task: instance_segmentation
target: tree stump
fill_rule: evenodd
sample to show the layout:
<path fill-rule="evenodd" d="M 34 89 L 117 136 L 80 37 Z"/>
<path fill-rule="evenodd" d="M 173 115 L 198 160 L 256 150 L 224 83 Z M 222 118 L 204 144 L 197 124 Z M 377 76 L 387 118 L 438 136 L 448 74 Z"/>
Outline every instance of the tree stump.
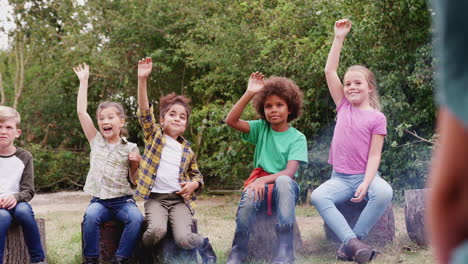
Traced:
<path fill-rule="evenodd" d="M 30 263 L 30 259 L 28 251 L 26 244 L 24 240 L 23 233 L 21 226 L 14 221 L 8 230 L 3 260 L 3 263 L 8 264 L 17 264 Z M 47 253 L 46 248 L 45 219 L 36 219 L 36 223 L 37 223 L 40 234 L 41 244 L 45 254 Z"/>
<path fill-rule="evenodd" d="M 426 206 L 426 200 L 428 193 L 429 189 L 414 189 L 410 190 L 404 190 L 405 200 L 405 217 L 406 227 L 408 235 L 412 241 L 419 245 L 424 247 L 428 246 L 429 242 L 426 232 L 425 224 Z"/>
<path fill-rule="evenodd" d="M 260 213 L 256 215 L 256 222 L 252 228 L 249 239 L 248 247 L 247 252 L 247 258 L 254 260 L 262 260 L 271 261 L 276 254 L 277 250 L 277 237 L 276 232 L 277 216 L 275 212 L 273 212 L 273 215 L 269 216 L 265 213 Z M 300 232 L 299 227 L 296 220 L 294 226 L 293 236 L 294 248 L 295 252 L 302 248 L 302 241 Z"/>
<path fill-rule="evenodd" d="M 167 263 L 175 263 L 180 264 L 189 262 L 190 263 L 197 263 L 197 249 L 188 250 L 178 247 L 175 243 L 172 230 L 170 225 L 168 222 L 167 232 L 166 236 L 154 247 L 149 248 L 144 246 L 142 242 L 139 243 L 134 253 L 135 263 L 142 264 Z M 191 224 L 192 233 L 198 233 L 197 219 L 192 219 L 192 226 Z"/>
<path fill-rule="evenodd" d="M 385 211 L 382 216 L 379 220 L 374 226 L 368 234 L 364 241 L 367 243 L 380 246 L 383 246 L 388 243 L 392 242 L 395 236 L 395 223 L 393 210 L 391 204 Z M 363 201 L 359 203 L 355 203 L 350 201 L 344 202 L 346 203 L 337 204 L 337 208 L 343 215 L 352 229 L 355 225 L 361 213 L 367 204 L 367 201 Z M 327 239 L 332 241 L 336 243 L 342 243 L 338 237 L 330 228 L 325 222 L 324 224 L 325 233 Z"/>
<path fill-rule="evenodd" d="M 145 248 L 140 240 L 133 253 L 133 263 L 138 264 L 169 263 L 173 263 L 173 259 L 180 259 L 184 256 L 189 256 L 195 263 L 197 260 L 197 253 L 196 249 L 190 250 L 185 250 L 178 247 L 174 241 L 170 225 L 168 223 L 168 232 L 165 238 L 158 243 L 154 248 Z M 117 250 L 123 230 L 124 226 L 123 224 L 115 220 L 111 220 L 102 224 L 100 228 L 99 257 L 100 262 L 105 264 L 109 263 Z M 197 233 L 197 219 L 192 219 L 192 232 Z M 84 241 L 82 238 L 82 251 L 84 248 Z"/>

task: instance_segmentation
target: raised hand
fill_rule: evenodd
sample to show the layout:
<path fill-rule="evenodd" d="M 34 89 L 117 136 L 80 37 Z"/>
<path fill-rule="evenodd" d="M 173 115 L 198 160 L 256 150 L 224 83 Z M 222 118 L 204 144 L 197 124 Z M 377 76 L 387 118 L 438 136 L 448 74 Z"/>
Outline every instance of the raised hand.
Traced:
<path fill-rule="evenodd" d="M 73 69 L 75 73 L 79 79 L 81 81 L 85 81 L 89 79 L 89 66 L 85 63 L 81 64 L 83 65 L 79 65 L 73 68 Z"/>
<path fill-rule="evenodd" d="M 138 63 L 138 77 L 145 78 L 147 78 L 151 72 L 152 70 L 152 59 L 149 57 L 148 57 L 141 59 Z"/>
<path fill-rule="evenodd" d="M 247 91 L 248 91 L 252 92 L 256 94 L 257 93 L 263 88 L 264 84 L 264 76 L 263 74 L 259 72 L 256 72 L 251 74 L 249 79 Z"/>
<path fill-rule="evenodd" d="M 335 36 L 338 37 L 346 37 L 347 35 L 350 31 L 352 24 L 352 22 L 348 19 L 342 19 L 337 21 L 336 20 L 334 27 Z"/>

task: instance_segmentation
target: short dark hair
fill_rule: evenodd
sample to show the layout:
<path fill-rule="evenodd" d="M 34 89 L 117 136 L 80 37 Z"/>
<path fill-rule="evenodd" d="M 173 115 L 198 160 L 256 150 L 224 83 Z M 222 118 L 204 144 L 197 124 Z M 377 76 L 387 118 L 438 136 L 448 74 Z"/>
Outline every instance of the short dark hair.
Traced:
<path fill-rule="evenodd" d="M 165 115 L 173 105 L 178 104 L 182 105 L 185 108 L 187 116 L 187 124 L 191 113 L 191 109 L 189 103 L 190 103 L 190 99 L 182 95 L 177 95 L 177 94 L 173 92 L 161 98 L 160 97 L 159 108 L 159 117 L 163 119 Z"/>
<path fill-rule="evenodd" d="M 253 103 L 255 109 L 262 119 L 266 120 L 264 109 L 264 104 L 267 98 L 272 95 L 276 95 L 286 101 L 290 113 L 288 116 L 287 121 L 288 123 L 299 117 L 302 112 L 303 94 L 299 87 L 291 80 L 289 78 L 273 76 L 266 80 L 264 86 L 260 91 L 254 98 Z"/>

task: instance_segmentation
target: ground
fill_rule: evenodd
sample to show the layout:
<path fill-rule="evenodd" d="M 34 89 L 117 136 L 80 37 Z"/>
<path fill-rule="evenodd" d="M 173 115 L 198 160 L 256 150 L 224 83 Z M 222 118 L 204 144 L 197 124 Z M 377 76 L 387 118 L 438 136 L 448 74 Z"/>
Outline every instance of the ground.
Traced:
<path fill-rule="evenodd" d="M 76 264 L 81 263 L 81 240 L 80 223 L 91 196 L 83 192 L 60 192 L 47 194 L 37 194 L 31 202 L 37 218 L 45 218 L 46 224 L 47 255 L 50 264 Z M 204 195 L 199 198 L 195 216 L 198 220 L 199 233 L 210 238 L 219 259 L 218 263 L 225 263 L 231 245 L 235 227 L 235 216 L 239 195 Z M 334 259 L 335 246 L 326 240 L 323 227 L 323 221 L 316 211 L 312 206 L 306 204 L 297 206 L 297 219 L 305 246 L 297 256 L 296 263 L 343 263 Z M 406 231 L 403 208 L 394 205 L 396 228 L 395 241 L 391 244 L 379 249 L 380 253 L 373 263 L 377 264 L 382 263 L 434 263 L 430 249 L 421 248 L 409 240 Z M 143 211 L 143 201 L 138 201 L 139 208 Z"/>

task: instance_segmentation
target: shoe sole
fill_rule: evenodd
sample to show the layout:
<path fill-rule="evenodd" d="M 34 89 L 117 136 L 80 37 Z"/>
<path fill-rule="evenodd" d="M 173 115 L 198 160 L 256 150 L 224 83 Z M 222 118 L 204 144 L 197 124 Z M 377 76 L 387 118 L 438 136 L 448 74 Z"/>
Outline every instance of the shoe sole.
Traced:
<path fill-rule="evenodd" d="M 373 250 L 366 249 L 362 249 L 362 250 L 357 251 L 355 257 L 355 261 L 359 264 L 364 264 L 368 262 L 374 257 L 375 253 Z"/>

